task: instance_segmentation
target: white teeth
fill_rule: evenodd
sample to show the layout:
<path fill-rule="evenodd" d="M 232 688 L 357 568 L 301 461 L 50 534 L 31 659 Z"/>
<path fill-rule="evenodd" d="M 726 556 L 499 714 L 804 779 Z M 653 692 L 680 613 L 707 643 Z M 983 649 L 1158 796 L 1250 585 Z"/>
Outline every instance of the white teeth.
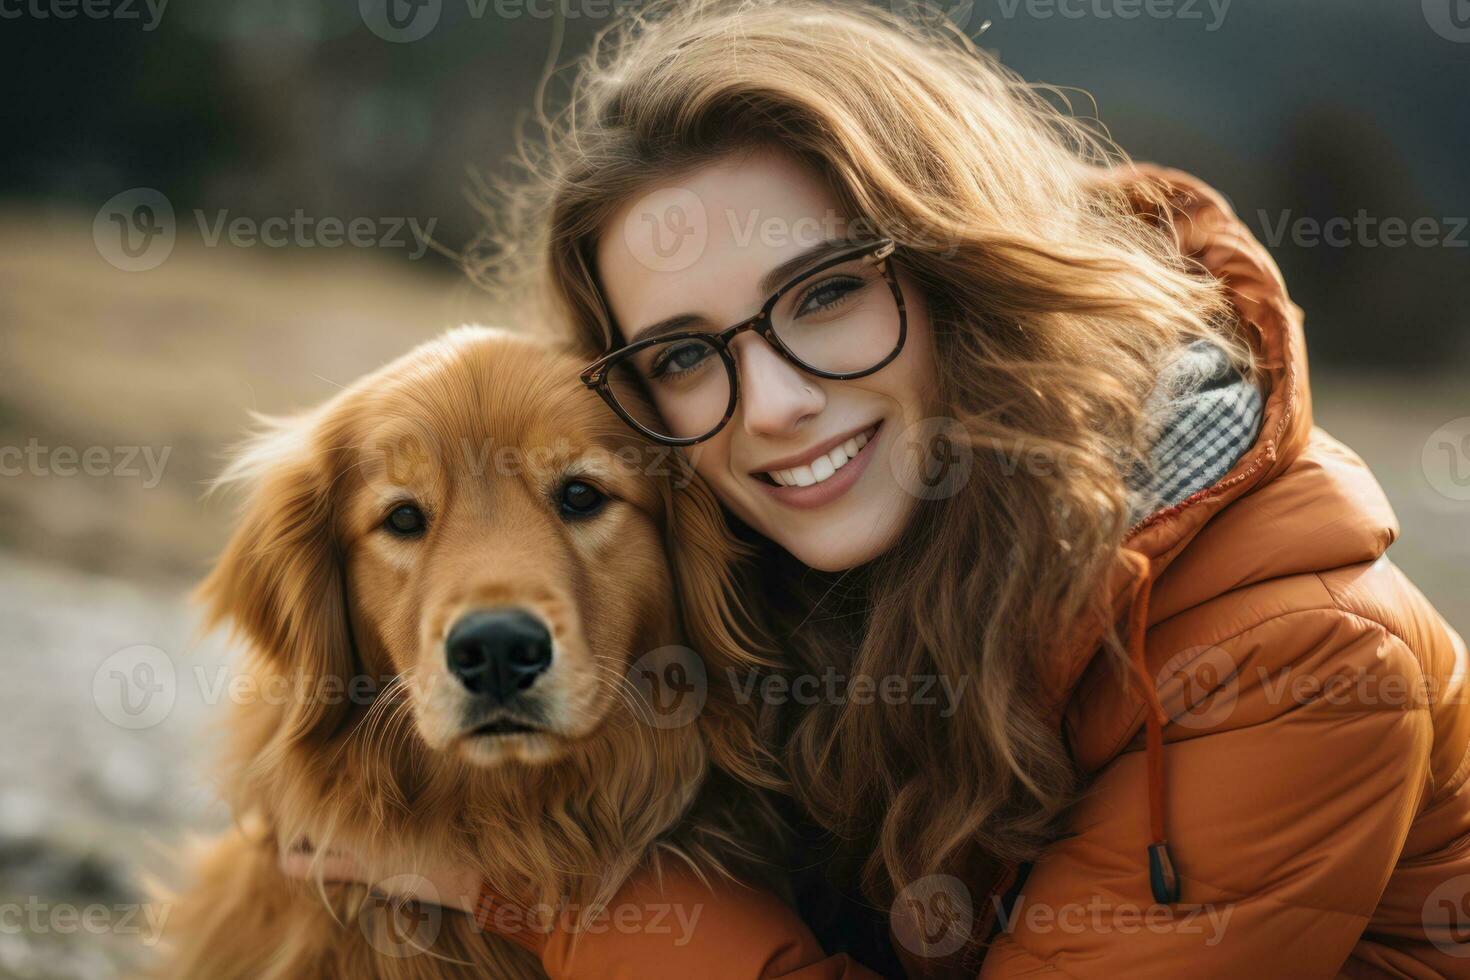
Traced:
<path fill-rule="evenodd" d="M 825 481 L 849 462 L 869 441 L 868 433 L 861 433 L 813 460 L 810 464 L 777 471 L 769 471 L 767 475 L 778 485 L 807 487 Z"/>

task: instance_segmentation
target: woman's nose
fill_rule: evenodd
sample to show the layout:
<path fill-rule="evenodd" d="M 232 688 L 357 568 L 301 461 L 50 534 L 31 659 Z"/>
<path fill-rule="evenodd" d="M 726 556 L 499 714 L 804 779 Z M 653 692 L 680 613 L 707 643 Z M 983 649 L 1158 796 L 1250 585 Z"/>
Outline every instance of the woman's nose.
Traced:
<path fill-rule="evenodd" d="M 734 346 L 740 381 L 740 393 L 737 407 L 743 427 L 751 434 L 772 435 L 789 434 L 804 419 L 820 412 L 826 402 L 818 379 L 807 375 L 788 361 L 762 338 L 752 333 L 738 340 Z"/>

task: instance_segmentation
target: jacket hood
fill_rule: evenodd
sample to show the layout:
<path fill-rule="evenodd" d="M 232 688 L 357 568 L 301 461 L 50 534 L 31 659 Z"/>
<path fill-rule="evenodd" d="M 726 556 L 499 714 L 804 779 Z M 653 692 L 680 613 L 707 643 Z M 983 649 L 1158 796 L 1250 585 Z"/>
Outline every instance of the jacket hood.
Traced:
<path fill-rule="evenodd" d="M 1187 173 L 1145 164 L 1107 175 L 1127 188 L 1148 182 L 1162 188 L 1169 199 L 1169 218 L 1181 249 L 1221 281 L 1255 351 L 1265 402 L 1259 437 L 1220 481 L 1137 523 L 1125 540 L 1110 589 L 1120 618 L 1143 583 L 1151 585 L 1147 627 L 1230 590 L 1269 578 L 1376 559 L 1397 536 L 1397 522 L 1383 492 L 1367 468 L 1352 453 L 1302 459 L 1314 432 L 1301 309 L 1291 301 L 1276 263 L 1217 191 Z M 1098 659 L 1102 629 L 1093 623 L 1049 661 L 1045 683 L 1059 723 L 1064 721 L 1081 764 L 1090 771 L 1112 759 L 1097 749 L 1094 692 L 1078 686 Z M 1286 474 L 1290 479 L 1279 489 L 1318 508 L 1328 522 L 1306 535 L 1263 526 L 1276 508 L 1231 505 L 1273 487 Z M 1143 702 L 1131 687 L 1120 706 L 1142 721 Z M 1141 193 L 1133 195 L 1141 210 L 1150 209 Z"/>

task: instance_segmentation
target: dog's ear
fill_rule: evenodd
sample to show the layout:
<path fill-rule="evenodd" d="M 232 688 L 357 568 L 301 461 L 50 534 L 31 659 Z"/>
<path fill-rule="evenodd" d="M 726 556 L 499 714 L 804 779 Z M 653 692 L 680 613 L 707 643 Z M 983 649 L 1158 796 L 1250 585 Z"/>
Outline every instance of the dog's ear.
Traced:
<path fill-rule="evenodd" d="M 323 697 L 324 678 L 349 682 L 354 660 L 342 560 L 334 523 L 333 488 L 338 482 L 340 434 L 324 432 L 319 413 L 286 420 L 262 419 L 266 427 L 242 446 L 215 486 L 237 484 L 249 489 L 242 516 L 221 557 L 195 594 L 204 605 L 207 628 L 229 621 L 235 633 L 249 641 L 265 662 L 291 682 L 281 738 L 288 744 L 322 731 L 335 729 L 347 711 L 342 697 Z"/>

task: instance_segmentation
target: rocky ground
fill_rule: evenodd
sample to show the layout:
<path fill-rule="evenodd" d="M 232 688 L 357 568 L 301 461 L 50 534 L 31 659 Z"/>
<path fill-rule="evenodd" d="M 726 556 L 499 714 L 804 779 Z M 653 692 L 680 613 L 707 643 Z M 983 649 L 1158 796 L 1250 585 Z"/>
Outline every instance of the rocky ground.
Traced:
<path fill-rule="evenodd" d="M 194 682 L 226 673 L 225 650 L 219 640 L 194 641 L 195 620 L 178 590 L 85 573 L 8 556 L 0 562 L 0 621 L 5 624 L 3 659 L 7 672 L 0 700 L 8 750 L 0 754 L 0 905 L 23 907 L 23 921 L 12 911 L 0 930 L 0 975 L 20 977 L 108 977 L 144 956 L 157 931 L 140 901 L 149 872 L 167 877 L 171 851 L 185 831 L 215 828 L 225 819 L 212 793 L 208 767 L 212 685 Z M 129 671 L 146 664 L 155 669 L 156 683 L 140 688 Z M 149 689 L 156 688 L 154 703 L 144 703 Z"/>

